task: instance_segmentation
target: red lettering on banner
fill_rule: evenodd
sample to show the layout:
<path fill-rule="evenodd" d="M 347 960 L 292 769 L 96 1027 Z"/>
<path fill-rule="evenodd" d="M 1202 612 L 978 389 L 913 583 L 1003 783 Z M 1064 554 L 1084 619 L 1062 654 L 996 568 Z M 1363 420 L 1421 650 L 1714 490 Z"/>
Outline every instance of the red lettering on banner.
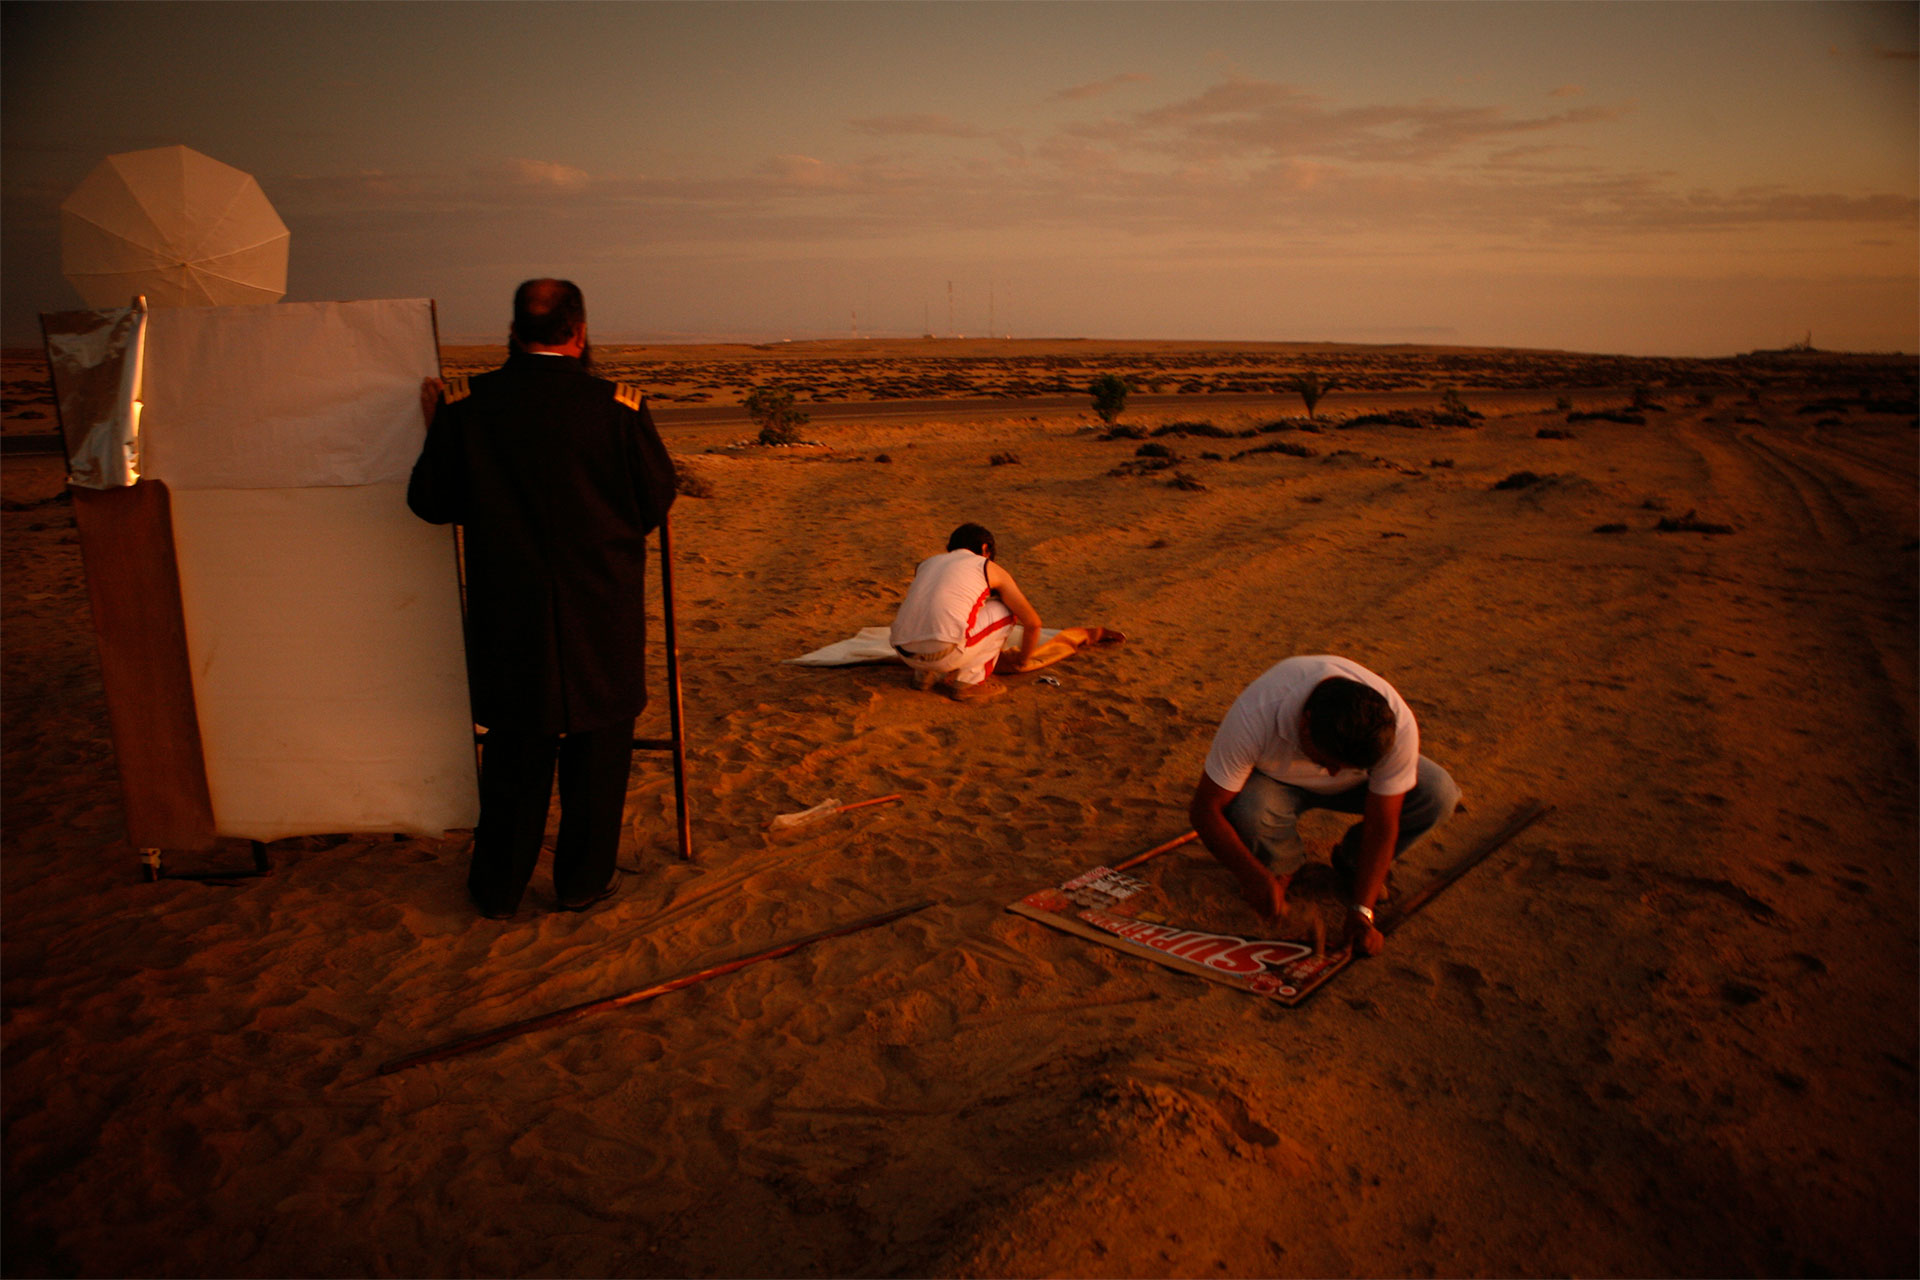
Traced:
<path fill-rule="evenodd" d="M 1281 941 L 1259 940 L 1244 942 L 1230 953 L 1234 971 L 1243 972 L 1269 968 L 1279 968 L 1288 963 L 1311 954 L 1310 948 L 1300 945 Z"/>
<path fill-rule="evenodd" d="M 1218 935 L 1152 924 L 1091 910 L 1080 913 L 1083 920 L 1117 936 L 1232 975 L 1252 975 L 1275 969 L 1311 954 L 1307 946 L 1276 940 L 1249 940 L 1229 935 Z"/>
<path fill-rule="evenodd" d="M 1228 938 L 1203 935 L 1197 939 L 1166 948 L 1170 954 L 1197 962 L 1210 963 L 1212 957 L 1235 945 L 1238 940 Z"/>

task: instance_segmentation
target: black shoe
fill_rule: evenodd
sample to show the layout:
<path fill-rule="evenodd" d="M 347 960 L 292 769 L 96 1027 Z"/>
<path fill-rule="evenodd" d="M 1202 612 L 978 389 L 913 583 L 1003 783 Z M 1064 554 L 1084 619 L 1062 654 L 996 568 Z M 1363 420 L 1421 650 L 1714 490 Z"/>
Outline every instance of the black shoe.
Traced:
<path fill-rule="evenodd" d="M 588 898 L 577 903 L 558 902 L 558 909 L 576 913 L 583 912 L 612 896 L 615 891 L 614 885 L 610 883 L 602 890 Z"/>
<path fill-rule="evenodd" d="M 500 921 L 509 920 L 517 914 L 517 903 L 512 907 L 502 910 L 490 910 L 470 892 L 469 897 L 479 915 L 484 919 Z"/>

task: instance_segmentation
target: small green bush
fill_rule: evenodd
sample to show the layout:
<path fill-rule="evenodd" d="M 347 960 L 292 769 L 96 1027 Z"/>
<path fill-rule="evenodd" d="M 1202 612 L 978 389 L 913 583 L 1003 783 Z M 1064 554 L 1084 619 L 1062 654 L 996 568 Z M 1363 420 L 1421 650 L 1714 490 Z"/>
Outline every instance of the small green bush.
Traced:
<path fill-rule="evenodd" d="M 1115 422 L 1123 410 L 1129 389 L 1126 381 L 1117 375 L 1109 373 L 1094 378 L 1088 386 L 1088 391 L 1091 396 L 1094 410 L 1101 420 L 1110 424 Z"/>
<path fill-rule="evenodd" d="M 793 389 L 782 386 L 757 386 L 744 398 L 743 405 L 750 417 L 760 428 L 758 443 L 765 445 L 791 445 L 799 442 L 798 430 L 810 420 L 809 415 L 796 409 Z"/>
<path fill-rule="evenodd" d="M 1330 378 L 1324 379 L 1316 372 L 1308 372 L 1285 379 L 1285 386 L 1301 396 L 1310 419 L 1315 416 L 1317 405 L 1324 395 L 1340 386 L 1336 380 Z"/>

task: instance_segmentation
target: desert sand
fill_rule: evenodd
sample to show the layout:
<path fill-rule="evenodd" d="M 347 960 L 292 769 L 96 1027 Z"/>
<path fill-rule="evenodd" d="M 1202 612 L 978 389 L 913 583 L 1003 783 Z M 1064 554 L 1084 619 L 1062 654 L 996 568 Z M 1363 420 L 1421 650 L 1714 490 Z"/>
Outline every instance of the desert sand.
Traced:
<path fill-rule="evenodd" d="M 854 423 L 816 412 L 802 448 L 743 447 L 741 423 L 666 426 L 668 446 L 711 493 L 674 509 L 695 861 L 675 855 L 671 775 L 662 756 L 635 757 L 618 895 L 587 915 L 555 913 L 544 869 L 512 922 L 477 919 L 462 890 L 467 836 L 282 840 L 267 879 L 143 884 L 124 834 L 79 553 L 57 459 L 9 456 L 4 467 L 4 1265 L 7 1275 L 1913 1275 L 1917 1247 L 1916 436 L 1912 361 L 1769 363 L 1765 379 L 1687 368 L 1643 391 L 1640 413 L 1570 420 L 1553 387 L 1584 414 L 1628 409 L 1628 384 L 1506 355 L 1508 384 L 1438 367 L 1392 390 L 1457 388 L 1482 419 L 1351 424 L 1366 396 L 1260 410 L 1210 401 L 1122 414 L 1118 439 L 1086 410 Z M 1215 724 L 1242 686 L 1279 658 L 1344 653 L 1392 679 L 1420 716 L 1424 748 L 1462 783 L 1465 810 L 1401 861 L 1395 891 L 1417 891 L 1534 798 L 1554 807 L 1303 1005 L 1290 1009 L 1122 955 L 1006 912 L 1016 897 L 1176 837 Z M 912 690 L 901 666 L 804 669 L 782 661 L 888 620 L 916 562 L 962 520 L 982 520 L 1048 624 L 1118 627 L 1127 643 L 1084 653 L 975 706 Z M 450 1038 L 649 983 L 923 898 L 928 909 L 637 1005 L 383 1077 L 379 1065 Z M 1181 910 L 1254 932 L 1225 872 L 1193 845 L 1140 869 Z M 725 401 L 724 379 L 689 356 L 661 394 Z M 905 798 L 777 833 L 776 814 L 899 792 Z M 38 429 L 34 395 L 9 381 L 10 430 Z M 243 844 L 170 867 L 246 866 Z"/>

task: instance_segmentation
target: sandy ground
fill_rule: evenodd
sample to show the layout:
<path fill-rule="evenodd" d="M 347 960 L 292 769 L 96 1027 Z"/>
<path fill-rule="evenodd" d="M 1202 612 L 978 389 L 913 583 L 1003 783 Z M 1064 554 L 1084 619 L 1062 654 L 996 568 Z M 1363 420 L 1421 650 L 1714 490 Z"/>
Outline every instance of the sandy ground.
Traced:
<path fill-rule="evenodd" d="M 808 427 L 820 449 L 725 449 L 739 428 L 670 433 L 669 445 L 713 490 L 675 508 L 696 862 L 674 857 L 670 774 L 658 756 L 635 761 L 619 895 L 589 915 L 556 914 L 544 869 L 514 922 L 477 920 L 462 893 L 466 838 L 284 840 L 262 881 L 140 884 L 123 832 L 78 550 L 55 462 L 9 458 L 4 469 L 4 1268 L 9 1275 L 1913 1275 L 1916 1247 L 1916 435 L 1909 379 L 1902 413 L 1830 390 L 1667 401 L 1640 426 L 1536 411 L 1448 429 L 1377 425 L 1223 439 L 1166 436 L 1174 467 L 1124 476 L 1142 442 L 1104 439 L 1089 416 Z M 1004 911 L 1015 897 L 1176 836 L 1214 725 L 1243 685 L 1276 659 L 1307 652 L 1345 653 L 1393 679 L 1421 718 L 1425 748 L 1464 785 L 1466 809 L 1402 862 L 1402 893 L 1451 865 L 1531 797 L 1556 807 L 1304 1005 L 1289 1010 L 1059 934 Z M 1117 626 L 1129 643 L 1079 656 L 977 707 L 910 690 L 904 668 L 798 669 L 780 661 L 888 619 L 914 564 L 964 518 L 984 521 L 1048 623 Z M 639 1005 L 386 1077 L 379 1064 L 454 1036 L 652 982 L 923 897 L 928 910 Z M 1167 899 L 1253 930 L 1225 873 L 1192 846 L 1143 869 Z M 775 814 L 895 792 L 905 800 L 770 834 Z M 170 866 L 245 865 L 244 845 Z M 1656 529 L 1687 514 L 1726 533 Z M 1232 453 L 1281 441 L 1312 454 Z"/>

